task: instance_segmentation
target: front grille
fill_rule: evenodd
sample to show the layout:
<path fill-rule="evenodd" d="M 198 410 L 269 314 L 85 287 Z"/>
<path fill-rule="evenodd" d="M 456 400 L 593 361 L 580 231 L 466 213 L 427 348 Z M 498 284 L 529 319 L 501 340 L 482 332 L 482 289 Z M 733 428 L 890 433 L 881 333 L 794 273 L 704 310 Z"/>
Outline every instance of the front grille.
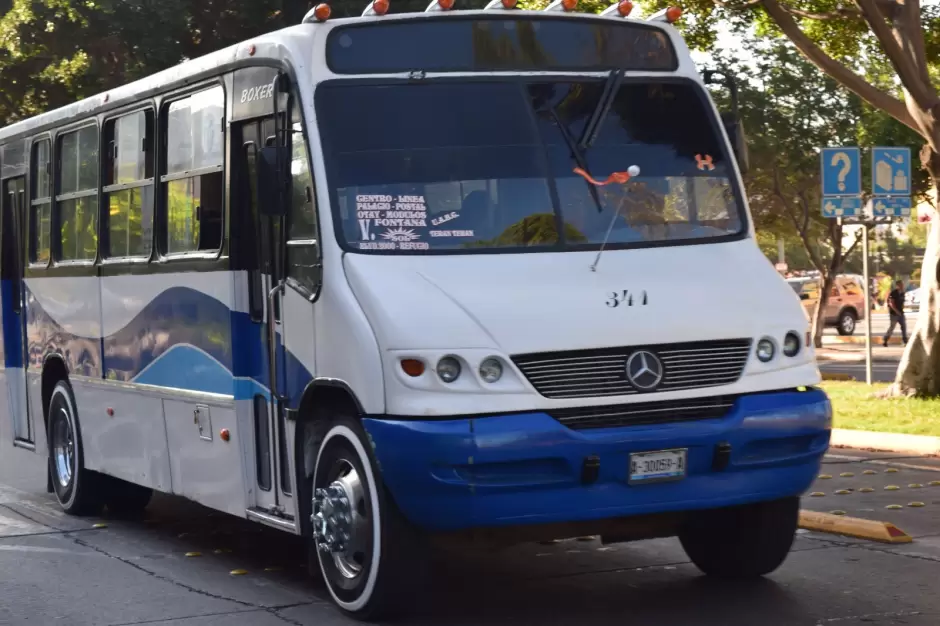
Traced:
<path fill-rule="evenodd" d="M 626 373 L 626 360 L 634 352 L 641 349 L 657 354 L 663 365 L 662 379 L 653 391 L 674 391 L 718 386 L 734 383 L 740 378 L 750 353 L 751 339 L 737 339 L 669 344 L 521 355 L 512 357 L 513 361 L 541 395 L 548 398 L 561 399 L 626 395 L 640 392 L 629 382 Z"/>
<path fill-rule="evenodd" d="M 564 425 L 574 430 L 657 424 L 685 421 L 722 418 L 732 410 L 737 396 L 715 396 L 715 397 L 626 404 L 568 409 L 548 410 L 550 415 Z"/>

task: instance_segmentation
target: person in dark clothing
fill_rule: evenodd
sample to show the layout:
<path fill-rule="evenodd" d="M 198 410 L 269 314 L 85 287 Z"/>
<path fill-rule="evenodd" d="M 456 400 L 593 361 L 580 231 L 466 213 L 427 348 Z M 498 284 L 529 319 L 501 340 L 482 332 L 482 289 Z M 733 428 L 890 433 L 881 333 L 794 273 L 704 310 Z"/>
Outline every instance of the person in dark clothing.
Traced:
<path fill-rule="evenodd" d="M 905 296 L 903 281 L 898 280 L 894 288 L 889 294 L 887 300 L 889 310 L 890 324 L 886 334 L 883 339 L 883 346 L 887 347 L 888 341 L 892 334 L 896 325 L 900 325 L 903 343 L 906 345 L 908 339 L 906 325 L 904 310 Z"/>

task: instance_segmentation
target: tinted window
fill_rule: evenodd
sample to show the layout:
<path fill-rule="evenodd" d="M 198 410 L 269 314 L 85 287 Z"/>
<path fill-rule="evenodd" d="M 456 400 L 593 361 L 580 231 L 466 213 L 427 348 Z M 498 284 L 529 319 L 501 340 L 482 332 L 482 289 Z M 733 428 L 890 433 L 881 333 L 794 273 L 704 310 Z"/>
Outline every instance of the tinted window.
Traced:
<path fill-rule="evenodd" d="M 520 87 L 511 83 L 465 83 L 412 86 L 348 86 L 321 88 L 318 95 L 321 120 L 330 120 L 321 126 L 330 146 L 330 186 L 334 190 L 344 238 L 355 248 L 365 250 L 416 250 L 460 248 L 482 245 L 493 247 L 554 244 L 558 239 L 541 146 Z M 527 219 L 531 222 L 514 237 L 501 237 L 513 224 Z M 381 103 L 382 116 L 375 116 L 376 104 Z"/>
<path fill-rule="evenodd" d="M 576 148 L 587 119 L 592 118 L 604 87 L 604 80 L 521 84 L 517 82 L 443 82 L 376 86 L 332 84 L 318 89 L 317 105 L 326 154 L 329 182 L 342 237 L 354 250 L 405 251 L 542 247 L 596 247 L 606 240 L 615 245 L 721 237 L 742 233 L 743 225 L 726 155 L 698 88 L 689 84 L 627 83 L 616 90 L 607 114 L 601 116 L 595 143 L 584 149 Z M 600 183 L 636 164 L 641 168 L 640 176 L 629 181 L 598 185 L 574 171 L 577 167 Z M 550 191 L 557 190 L 557 207 Z"/>
<path fill-rule="evenodd" d="M 98 180 L 98 129 L 94 126 L 88 126 L 77 131 L 64 134 L 59 141 L 59 193 L 57 200 L 60 251 L 58 259 L 65 261 L 93 261 L 97 252 Z"/>
<path fill-rule="evenodd" d="M 167 127 L 166 158 L 167 172 L 162 178 L 166 195 L 166 234 L 165 251 L 170 254 L 217 250 L 221 247 L 223 206 L 224 94 L 221 87 L 214 87 L 170 104 L 166 110 Z"/>
<path fill-rule="evenodd" d="M 32 173 L 32 180 L 33 186 L 30 213 L 30 236 L 29 259 L 31 263 L 47 264 L 50 258 L 51 216 L 52 199 L 51 160 L 51 142 L 46 139 L 38 141 L 33 144 Z"/>
<path fill-rule="evenodd" d="M 152 249 L 153 205 L 153 149 L 150 135 L 154 117 L 152 111 L 142 111 L 129 114 L 109 122 L 106 127 L 106 137 L 110 145 L 109 164 L 106 170 L 111 184 L 105 188 L 107 210 L 106 215 L 110 257 L 149 257 Z"/>
<path fill-rule="evenodd" d="M 600 82 L 553 82 L 529 85 L 529 93 L 548 152 L 552 176 L 556 183 L 564 222 L 570 230 L 583 234 L 585 242 L 599 243 L 608 235 L 610 244 L 710 237 L 740 232 L 742 226 L 731 181 L 732 171 L 699 91 L 689 83 L 629 83 L 621 85 L 597 128 L 593 144 L 576 155 L 565 136 L 580 142 L 605 86 Z M 603 184 L 611 174 L 626 172 L 633 165 L 640 167 L 640 175 L 626 184 Z M 581 168 L 597 182 L 592 182 L 574 169 Z"/>
<path fill-rule="evenodd" d="M 381 22 L 338 28 L 330 34 L 327 45 L 327 64 L 335 73 L 388 73 L 414 71 L 442 72 L 471 71 L 597 70 L 620 69 L 672 71 L 677 67 L 676 55 L 667 36 L 658 28 L 612 20 L 578 19 L 547 17 L 510 18 L 493 16 L 488 18 L 464 19 L 455 18 Z"/>

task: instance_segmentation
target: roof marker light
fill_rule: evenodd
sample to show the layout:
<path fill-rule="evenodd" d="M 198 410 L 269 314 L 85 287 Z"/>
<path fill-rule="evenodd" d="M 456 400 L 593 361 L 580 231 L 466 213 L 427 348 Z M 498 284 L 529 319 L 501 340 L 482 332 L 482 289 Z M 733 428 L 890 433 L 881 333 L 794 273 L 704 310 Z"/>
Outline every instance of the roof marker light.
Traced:
<path fill-rule="evenodd" d="M 331 16 L 331 7 L 326 3 L 321 3 L 310 9 L 304 16 L 301 23 L 305 24 L 309 23 L 326 21 Z"/>
<path fill-rule="evenodd" d="M 491 10 L 501 8 L 507 10 L 515 8 L 518 0 L 490 0 L 490 2 L 485 6 L 483 10 Z"/>
<path fill-rule="evenodd" d="M 368 4 L 368 5 L 362 14 L 363 17 L 368 16 L 384 16 L 389 11 L 390 5 L 389 0 L 374 0 Z"/>
<path fill-rule="evenodd" d="M 600 13 L 601 16 L 620 17 L 628 17 L 632 11 L 634 7 L 633 3 L 629 0 L 620 0 L 611 5 Z"/>
<path fill-rule="evenodd" d="M 431 0 L 431 2 L 425 10 L 425 12 L 447 11 L 453 9 L 456 0 Z"/>
<path fill-rule="evenodd" d="M 682 8 L 675 6 L 667 8 L 665 15 L 667 22 L 671 24 L 677 21 L 681 17 L 682 13 Z"/>
<path fill-rule="evenodd" d="M 578 3 L 578 0 L 553 0 L 543 11 L 562 11 L 569 12 L 575 9 Z"/>

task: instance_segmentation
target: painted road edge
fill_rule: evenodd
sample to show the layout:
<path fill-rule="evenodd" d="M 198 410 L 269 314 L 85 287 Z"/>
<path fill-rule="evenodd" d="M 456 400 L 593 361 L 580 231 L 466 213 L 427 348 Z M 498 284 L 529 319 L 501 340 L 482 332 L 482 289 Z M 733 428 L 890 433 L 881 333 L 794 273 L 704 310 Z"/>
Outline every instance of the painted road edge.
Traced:
<path fill-rule="evenodd" d="M 834 428 L 831 435 L 830 445 L 834 447 L 844 447 L 884 452 L 910 453 L 920 455 L 940 456 L 940 437 L 857 430 L 842 429 Z"/>
<path fill-rule="evenodd" d="M 857 381 L 856 377 L 848 374 L 827 372 L 823 371 L 821 374 L 821 379 L 824 381 Z"/>
<path fill-rule="evenodd" d="M 893 524 L 889 523 L 805 510 L 800 510 L 799 527 L 806 530 L 847 536 L 890 544 L 911 543 L 913 538 Z"/>

